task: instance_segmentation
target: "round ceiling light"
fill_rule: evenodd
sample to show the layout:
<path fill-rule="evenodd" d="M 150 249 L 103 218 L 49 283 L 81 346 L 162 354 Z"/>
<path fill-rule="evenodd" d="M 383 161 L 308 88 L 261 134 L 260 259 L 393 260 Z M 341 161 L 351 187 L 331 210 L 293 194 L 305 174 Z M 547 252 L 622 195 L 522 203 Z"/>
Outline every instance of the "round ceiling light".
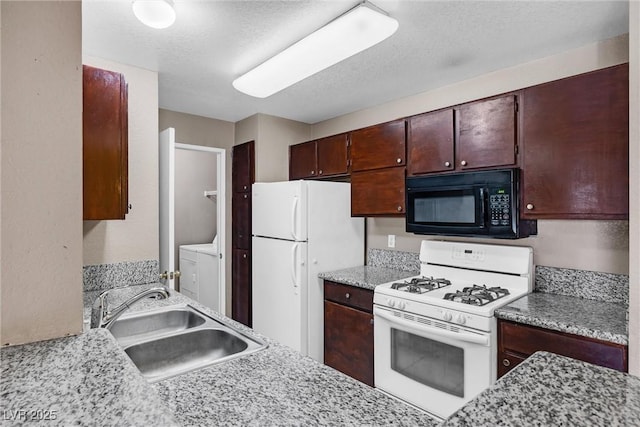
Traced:
<path fill-rule="evenodd" d="M 133 0 L 132 7 L 135 16 L 144 24 L 152 28 L 161 29 L 169 27 L 175 22 L 176 16 L 172 0 Z"/>

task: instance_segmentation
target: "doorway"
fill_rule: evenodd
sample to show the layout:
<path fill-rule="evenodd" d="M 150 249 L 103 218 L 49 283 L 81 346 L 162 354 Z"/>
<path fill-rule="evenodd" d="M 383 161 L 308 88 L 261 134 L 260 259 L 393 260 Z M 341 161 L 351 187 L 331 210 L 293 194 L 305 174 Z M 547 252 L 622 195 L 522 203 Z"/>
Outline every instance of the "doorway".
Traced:
<path fill-rule="evenodd" d="M 168 128 L 160 133 L 159 150 L 160 198 L 160 269 L 163 283 L 173 289 L 179 289 L 182 293 L 225 315 L 226 298 L 225 285 L 226 276 L 224 251 L 225 247 L 225 153 L 224 149 L 175 142 L 175 128 Z"/>

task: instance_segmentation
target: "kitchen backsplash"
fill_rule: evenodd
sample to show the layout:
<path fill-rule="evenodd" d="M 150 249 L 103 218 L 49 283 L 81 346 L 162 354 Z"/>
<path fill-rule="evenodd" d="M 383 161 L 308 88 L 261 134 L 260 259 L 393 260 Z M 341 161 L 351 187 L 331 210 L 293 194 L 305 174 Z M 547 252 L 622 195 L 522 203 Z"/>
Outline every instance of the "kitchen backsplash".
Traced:
<path fill-rule="evenodd" d="M 144 261 L 125 262 L 109 264 L 89 265 L 83 267 L 83 283 L 84 291 L 90 291 L 105 290 L 118 287 L 158 282 L 159 273 L 159 264 L 158 260 L 142 260 Z"/>
<path fill-rule="evenodd" d="M 573 296 L 587 299 L 607 302 L 620 303 L 628 305 L 628 301 L 629 279 L 628 275 L 607 273 L 563 268 L 540 266 L 536 266 L 535 291 L 539 292 Z"/>
<path fill-rule="evenodd" d="M 628 295 L 629 279 L 628 275 L 543 266 L 535 266 L 535 292 L 557 294 L 578 297 L 586 299 L 617 303 L 628 305 Z M 375 267 L 382 267 L 415 272 L 420 270 L 419 254 L 415 253 L 374 248 L 369 248 L 367 252 L 367 265 Z"/>
<path fill-rule="evenodd" d="M 367 255 L 367 265 L 374 267 L 382 267 L 395 269 L 399 270 L 415 272 L 420 270 L 419 254 L 410 252 L 399 251 L 395 251 L 373 248 L 368 248 Z"/>

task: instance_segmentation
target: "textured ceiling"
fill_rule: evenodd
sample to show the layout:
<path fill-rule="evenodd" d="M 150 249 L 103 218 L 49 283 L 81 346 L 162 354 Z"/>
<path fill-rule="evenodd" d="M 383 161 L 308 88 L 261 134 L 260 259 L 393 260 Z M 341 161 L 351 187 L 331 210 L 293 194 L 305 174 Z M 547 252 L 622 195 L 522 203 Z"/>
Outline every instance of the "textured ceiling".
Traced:
<path fill-rule="evenodd" d="M 256 113 L 264 113 L 309 123 L 313 123 L 456 82 L 499 69 L 550 55 L 628 32 L 628 3 L 624 1 L 431 1 L 381 0 L 373 2 L 399 21 L 399 29 L 392 37 L 365 51 L 265 99 L 252 98 L 235 90 L 230 83 L 237 77 L 356 5 L 358 1 L 333 0 L 321 1 L 219 1 L 175 0 L 177 22 L 169 29 L 159 30 L 146 27 L 133 16 L 130 0 L 83 0 L 83 51 L 87 54 L 159 72 L 159 99 L 161 108 L 235 122 Z"/>

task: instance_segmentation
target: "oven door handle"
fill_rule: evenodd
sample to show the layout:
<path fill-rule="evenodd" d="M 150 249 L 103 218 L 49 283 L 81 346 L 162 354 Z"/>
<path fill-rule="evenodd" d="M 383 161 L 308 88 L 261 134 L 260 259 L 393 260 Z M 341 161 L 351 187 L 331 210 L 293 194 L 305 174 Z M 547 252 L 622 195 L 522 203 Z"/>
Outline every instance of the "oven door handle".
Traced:
<path fill-rule="evenodd" d="M 381 309 L 374 307 L 374 315 L 382 318 L 391 323 L 394 323 L 423 334 L 427 333 L 431 335 L 468 342 L 485 346 L 489 346 L 489 337 L 478 335 L 472 333 L 458 332 L 452 332 L 422 325 L 418 325 L 413 322 L 409 321 L 390 315 Z"/>

